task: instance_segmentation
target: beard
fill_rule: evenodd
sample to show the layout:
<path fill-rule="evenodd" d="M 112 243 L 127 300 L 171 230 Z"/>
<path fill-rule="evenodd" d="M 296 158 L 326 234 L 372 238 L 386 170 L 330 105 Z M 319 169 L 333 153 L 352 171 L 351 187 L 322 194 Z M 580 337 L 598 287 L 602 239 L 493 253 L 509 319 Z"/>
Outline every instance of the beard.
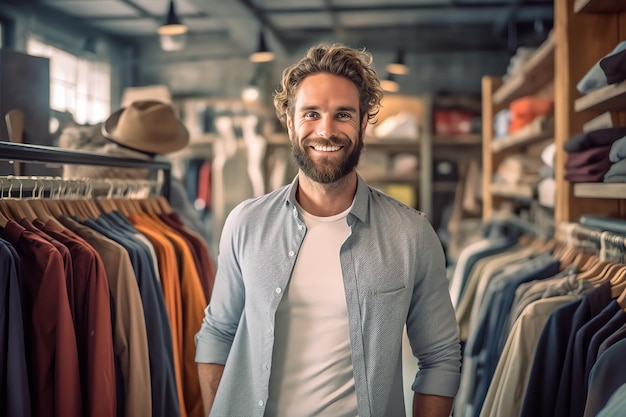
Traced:
<path fill-rule="evenodd" d="M 346 176 L 354 170 L 358 164 L 361 152 L 363 148 L 363 129 L 359 129 L 358 136 L 354 144 L 354 148 L 348 151 L 342 159 L 338 161 L 336 157 L 321 157 L 314 160 L 310 157 L 306 151 L 311 145 L 320 142 L 315 138 L 306 139 L 301 143 L 300 139 L 295 135 L 291 138 L 293 144 L 292 149 L 295 160 L 298 166 L 307 177 L 316 182 L 323 184 L 330 184 L 335 182 Z M 345 150 L 350 148 L 351 144 L 350 140 L 336 138 L 329 140 L 323 140 L 323 145 L 334 146 L 342 146 Z"/>

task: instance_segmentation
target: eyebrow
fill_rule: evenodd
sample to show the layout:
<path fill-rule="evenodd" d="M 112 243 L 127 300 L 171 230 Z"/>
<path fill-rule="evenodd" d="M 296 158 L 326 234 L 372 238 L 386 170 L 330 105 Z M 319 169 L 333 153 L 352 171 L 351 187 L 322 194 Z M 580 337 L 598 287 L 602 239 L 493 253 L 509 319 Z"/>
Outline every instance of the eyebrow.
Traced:
<path fill-rule="evenodd" d="M 336 109 L 336 111 L 340 111 L 356 113 L 359 111 L 357 109 L 351 106 L 341 106 Z M 301 112 L 304 111 L 319 110 L 320 108 L 319 106 L 311 105 L 308 106 L 304 106 L 296 110 Z"/>

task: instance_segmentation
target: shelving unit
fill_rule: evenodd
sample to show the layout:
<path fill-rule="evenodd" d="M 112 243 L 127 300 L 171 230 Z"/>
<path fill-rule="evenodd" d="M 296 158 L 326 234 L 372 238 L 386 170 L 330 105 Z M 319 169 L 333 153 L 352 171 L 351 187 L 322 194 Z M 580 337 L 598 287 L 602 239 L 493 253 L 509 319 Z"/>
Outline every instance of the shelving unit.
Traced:
<path fill-rule="evenodd" d="M 548 139 L 553 139 L 554 134 L 554 130 L 551 122 L 540 116 L 528 125 L 516 132 L 503 138 L 493 141 L 491 149 L 493 153 L 496 153 L 533 144 Z"/>
<path fill-rule="evenodd" d="M 626 4 L 621 0 L 576 0 L 574 6 L 574 13 L 617 13 L 626 10 Z"/>
<path fill-rule="evenodd" d="M 498 183 L 492 183 L 492 195 L 496 196 L 503 197 L 511 198 L 521 200 L 529 200 L 533 199 L 535 194 L 533 188 L 528 185 L 514 185 Z"/>
<path fill-rule="evenodd" d="M 585 198 L 614 199 L 618 196 L 626 197 L 626 184 L 622 183 L 579 183 L 574 185 L 574 194 L 576 197 Z"/>
<path fill-rule="evenodd" d="M 542 45 L 538 48 L 530 59 L 525 63 L 518 73 L 509 79 L 499 88 L 494 92 L 492 100 L 495 105 L 501 105 L 505 103 L 509 103 L 515 99 L 535 92 L 547 84 L 551 83 L 554 73 L 554 64 L 555 42 L 553 33 L 550 33 Z"/>
<path fill-rule="evenodd" d="M 575 101 L 574 106 L 575 111 L 596 111 L 601 112 L 622 109 L 626 109 L 626 81 L 620 83 L 606 86 L 591 92 Z"/>
<path fill-rule="evenodd" d="M 626 219 L 626 195 L 623 184 L 596 183 L 592 184 L 572 184 L 564 179 L 567 155 L 562 148 L 570 138 L 580 133 L 584 124 L 604 111 L 610 111 L 616 124 L 622 126 L 626 125 L 626 87 L 623 83 L 604 87 L 585 95 L 581 95 L 576 88 L 576 84 L 589 70 L 592 66 L 613 49 L 620 42 L 626 39 L 626 28 L 624 24 L 626 17 L 626 2 L 619 0 L 556 0 L 555 5 L 555 31 L 557 46 L 555 69 L 560 76 L 555 78 L 555 142 L 557 147 L 556 160 L 556 193 L 555 221 L 576 221 L 584 214 L 594 214 Z"/>
<path fill-rule="evenodd" d="M 483 145 L 482 149 L 483 167 L 483 220 L 488 221 L 492 216 L 494 211 L 499 209 L 502 204 L 514 201 L 527 203 L 536 196 L 534 190 L 528 185 L 515 186 L 492 183 L 493 176 L 499 164 L 507 157 L 517 153 L 537 154 L 537 148 L 552 140 L 554 133 L 553 125 L 544 117 L 540 117 L 522 129 L 506 137 L 494 140 L 493 122 L 496 113 L 505 108 L 515 99 L 528 95 L 537 95 L 553 97 L 554 60 L 556 47 L 554 34 L 550 33 L 544 42 L 537 49 L 531 58 L 524 64 L 519 73 L 504 81 L 501 77 L 483 76 L 482 85 Z"/>
<path fill-rule="evenodd" d="M 626 0 L 555 0 L 555 16 L 553 32 L 538 49 L 519 74 L 505 81 L 498 77 L 485 76 L 482 81 L 483 109 L 483 220 L 489 220 L 494 212 L 502 203 L 515 199 L 534 197 L 528 190 L 501 189 L 499 184 L 492 184 L 491 179 L 496 167 L 505 157 L 514 153 L 524 152 L 553 138 L 556 146 L 555 159 L 555 197 L 554 222 L 567 221 L 575 222 L 584 214 L 593 214 L 626 219 L 626 184 L 593 183 L 573 184 L 564 179 L 567 154 L 562 147 L 569 139 L 581 132 L 584 124 L 603 112 L 609 111 L 616 125 L 626 126 L 626 82 L 607 86 L 583 96 L 578 92 L 576 85 L 595 63 L 626 38 Z M 493 118 L 498 111 L 504 108 L 513 100 L 527 94 L 552 94 L 554 101 L 554 128 L 538 129 L 530 128 L 528 132 L 521 132 L 498 141 L 493 140 Z"/>

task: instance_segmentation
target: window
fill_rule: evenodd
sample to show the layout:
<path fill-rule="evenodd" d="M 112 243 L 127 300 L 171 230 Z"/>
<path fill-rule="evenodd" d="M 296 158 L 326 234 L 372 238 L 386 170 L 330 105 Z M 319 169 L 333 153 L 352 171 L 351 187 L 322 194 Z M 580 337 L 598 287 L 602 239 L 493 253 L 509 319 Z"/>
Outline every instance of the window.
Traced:
<path fill-rule="evenodd" d="M 108 116 L 110 112 L 111 67 L 108 63 L 76 56 L 32 38 L 27 42 L 27 52 L 31 55 L 46 57 L 50 59 L 50 106 L 53 110 L 70 112 L 78 123 L 85 124 L 94 124 L 104 121 Z"/>

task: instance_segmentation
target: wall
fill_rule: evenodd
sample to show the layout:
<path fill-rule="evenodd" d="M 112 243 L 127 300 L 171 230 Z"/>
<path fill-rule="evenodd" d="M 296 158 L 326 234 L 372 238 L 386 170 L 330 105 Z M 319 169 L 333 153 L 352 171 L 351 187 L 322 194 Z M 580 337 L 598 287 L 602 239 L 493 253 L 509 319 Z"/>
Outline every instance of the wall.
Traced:
<path fill-rule="evenodd" d="M 112 61 L 111 99 L 113 103 L 119 103 L 124 86 L 134 83 L 132 71 L 127 65 L 115 65 L 118 63 L 130 61 L 126 57 L 133 53 L 132 46 L 98 31 L 83 25 L 75 19 L 70 19 L 53 11 L 47 11 L 43 13 L 24 3 L 29 2 L 18 2 L 7 4 L 0 2 L 0 20 L 14 22 L 15 35 L 8 38 L 14 43 L 8 47 L 20 52 L 26 52 L 27 39 L 32 36 L 46 43 L 74 54 L 78 55 L 89 37 L 97 37 L 96 50 L 99 56 Z"/>

